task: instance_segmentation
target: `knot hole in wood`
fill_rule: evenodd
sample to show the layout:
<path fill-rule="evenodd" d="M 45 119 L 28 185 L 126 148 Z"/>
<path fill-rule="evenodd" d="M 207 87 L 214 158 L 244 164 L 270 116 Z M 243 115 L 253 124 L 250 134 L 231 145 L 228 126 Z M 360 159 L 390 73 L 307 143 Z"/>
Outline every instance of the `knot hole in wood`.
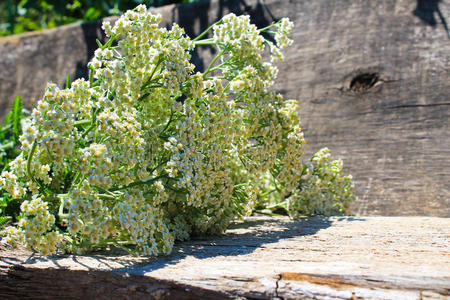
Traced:
<path fill-rule="evenodd" d="M 375 86 L 381 83 L 381 77 L 379 73 L 377 72 L 369 72 L 365 73 L 361 73 L 355 76 L 350 82 L 349 86 L 349 90 L 356 92 L 362 92 L 366 91 Z"/>

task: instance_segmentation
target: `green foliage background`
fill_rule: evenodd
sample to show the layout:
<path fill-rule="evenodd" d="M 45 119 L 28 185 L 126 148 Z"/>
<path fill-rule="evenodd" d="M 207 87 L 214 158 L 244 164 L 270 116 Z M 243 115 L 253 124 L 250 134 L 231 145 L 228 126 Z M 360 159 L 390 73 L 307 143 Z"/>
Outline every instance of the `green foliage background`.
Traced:
<path fill-rule="evenodd" d="M 53 0 L 2 0 L 0 3 L 0 36 L 4 36 L 45 29 L 80 21 L 90 21 L 109 16 L 122 14 L 126 10 L 134 8 L 139 4 L 144 4 L 148 7 L 155 7 L 175 3 L 188 3 L 197 1 L 195 0 L 73 0 L 69 1 Z"/>
<path fill-rule="evenodd" d="M 11 110 L 7 115 L 2 126 L 0 124 L 0 171 L 8 167 L 9 162 L 15 159 L 19 155 L 20 151 L 18 147 L 19 143 L 19 138 L 22 132 L 21 129 L 21 119 L 24 118 L 22 104 L 20 96 L 17 96 L 14 101 Z M 9 194 L 4 191 L 0 187 L 0 228 L 10 220 L 14 221 L 20 212 L 20 201 L 12 199 Z"/>

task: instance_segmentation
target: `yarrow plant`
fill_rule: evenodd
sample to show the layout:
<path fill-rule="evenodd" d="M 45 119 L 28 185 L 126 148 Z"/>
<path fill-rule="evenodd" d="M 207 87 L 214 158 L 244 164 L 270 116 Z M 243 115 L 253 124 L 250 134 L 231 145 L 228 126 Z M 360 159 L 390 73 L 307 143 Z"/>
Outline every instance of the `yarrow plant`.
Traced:
<path fill-rule="evenodd" d="M 284 101 L 282 96 L 270 90 L 277 75 L 277 68 L 271 63 L 283 60 L 282 50 L 293 42 L 288 38 L 294 24 L 285 18 L 261 30 L 251 24 L 248 16 L 227 15 L 195 39 L 190 39 L 177 24 L 169 30 L 158 26 L 162 16 L 151 13 L 142 5 L 127 12 L 113 25 L 104 21 L 103 28 L 109 40 L 98 48 L 89 64 L 90 80 L 78 79 L 63 90 L 50 83 L 43 97 L 23 124 L 21 138 L 22 152 L 0 176 L 0 185 L 14 198 L 23 200 L 18 225 L 7 228 L 8 242 L 21 242 L 27 247 L 47 255 L 59 250 L 80 253 L 114 245 L 138 255 L 156 255 L 170 253 L 175 240 L 183 240 L 193 233 L 221 233 L 235 217 L 251 214 L 254 209 L 280 205 L 286 208 L 291 215 L 325 213 L 344 213 L 353 197 L 351 177 L 342 175 L 342 161 L 329 162 L 328 150 L 320 150 L 307 165 L 302 163 L 304 139 L 296 112 L 296 101 Z M 215 45 L 218 54 L 203 73 L 195 73 L 190 54 L 195 46 Z M 264 61 L 266 48 L 272 62 Z M 269 41 L 263 34 L 274 35 Z M 211 31 L 212 38 L 203 38 Z"/>

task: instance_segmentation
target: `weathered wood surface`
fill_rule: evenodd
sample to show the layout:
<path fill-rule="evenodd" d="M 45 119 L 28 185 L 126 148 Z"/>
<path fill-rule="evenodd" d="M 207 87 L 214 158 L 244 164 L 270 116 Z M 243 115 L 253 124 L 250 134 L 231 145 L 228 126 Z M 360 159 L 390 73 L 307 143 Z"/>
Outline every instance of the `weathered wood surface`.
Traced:
<path fill-rule="evenodd" d="M 450 16 L 450 1 L 340 1 L 291 1 L 283 7 L 275 5 L 271 6 L 273 13 L 279 17 L 286 11 L 289 17 L 296 21 L 296 29 L 293 34 L 296 44 L 287 51 L 285 63 L 280 65 L 280 83 L 276 86 L 285 93 L 287 98 L 300 99 L 300 114 L 308 143 L 308 154 L 327 145 L 337 157 L 343 158 L 346 171 L 354 175 L 358 199 L 353 207 L 355 213 L 381 215 L 421 215 L 450 216 L 450 40 L 447 31 L 438 16 L 438 10 L 447 20 Z M 369 89 L 355 83 L 351 88 L 352 80 L 363 74 L 375 75 Z M 438 24 L 433 28 L 423 21 L 423 3 L 429 4 L 427 13 L 437 19 Z"/>
<path fill-rule="evenodd" d="M 450 38 L 447 25 L 450 14 L 450 2 L 434 0 L 400 0 L 370 1 L 323 0 L 211 1 L 205 0 L 191 5 L 169 6 L 154 10 L 163 14 L 165 24 L 179 22 L 190 36 L 197 36 L 202 30 L 228 12 L 247 13 L 257 25 L 264 26 L 276 19 L 287 16 L 295 22 L 296 26 L 293 32 L 294 46 L 287 50 L 285 62 L 280 64 L 279 80 L 276 86 L 287 98 L 300 100 L 300 114 L 307 141 L 306 151 L 309 155 L 325 146 L 331 147 L 334 156 L 343 158 L 346 171 L 354 175 L 357 199 L 352 212 L 364 215 L 429 215 L 450 217 L 450 108 Z M 74 78 L 87 75 L 85 66 L 96 47 L 95 38 L 102 39 L 99 22 L 73 25 L 52 30 L 0 39 L 0 115 L 5 113 L 16 94 L 21 94 L 29 106 L 41 96 L 47 80 L 63 84 L 68 73 Z M 193 52 L 194 62 L 201 70 L 214 54 L 210 47 Z"/>
<path fill-rule="evenodd" d="M 306 218 L 295 221 L 282 217 L 251 217 L 245 223 L 237 222 L 222 236 L 196 239 L 178 244 L 170 256 L 157 259 L 134 258 L 109 252 L 86 256 L 56 256 L 47 258 L 20 251 L 0 250 L 0 299 L 18 298 L 23 299 L 108 299 L 180 299 L 188 298 L 217 299 L 239 298 L 258 299 L 359 299 L 450 299 L 450 219 L 431 217 L 360 217 Z"/>

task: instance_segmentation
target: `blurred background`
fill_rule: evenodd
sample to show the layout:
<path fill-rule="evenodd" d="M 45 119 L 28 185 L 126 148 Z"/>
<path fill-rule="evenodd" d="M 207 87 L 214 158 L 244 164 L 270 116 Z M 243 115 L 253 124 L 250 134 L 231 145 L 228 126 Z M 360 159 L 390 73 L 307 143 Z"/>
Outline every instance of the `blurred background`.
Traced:
<path fill-rule="evenodd" d="M 125 11 L 133 8 L 140 4 L 144 4 L 148 7 L 157 7 L 169 4 L 180 3 L 190 3 L 197 0 L 74 0 L 70 1 L 50 0 L 2 0 L 0 3 L 0 36 L 6 36 L 14 34 L 18 34 L 30 31 L 35 31 L 52 28 L 57 26 L 64 25 L 79 21 L 91 21 L 110 16 L 119 15 Z"/>

